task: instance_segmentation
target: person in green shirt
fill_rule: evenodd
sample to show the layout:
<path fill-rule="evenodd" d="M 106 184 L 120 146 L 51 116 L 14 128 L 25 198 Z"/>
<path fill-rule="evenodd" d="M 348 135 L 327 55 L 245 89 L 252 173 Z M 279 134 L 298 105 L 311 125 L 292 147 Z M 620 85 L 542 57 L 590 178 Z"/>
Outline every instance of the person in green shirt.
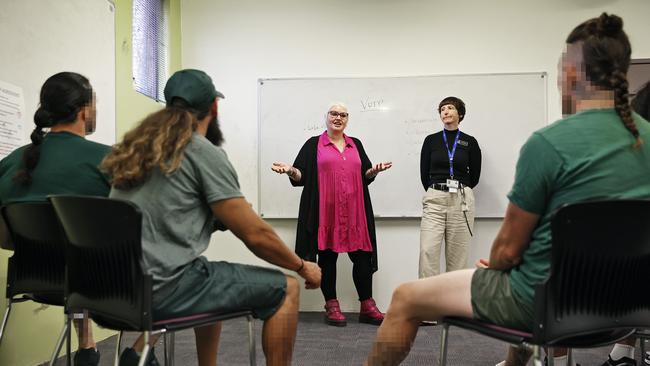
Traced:
<path fill-rule="evenodd" d="M 96 130 L 96 118 L 95 97 L 92 87 L 87 78 L 74 72 L 60 72 L 47 79 L 41 89 L 39 106 L 34 115 L 35 128 L 30 137 L 32 142 L 15 150 L 0 161 L 0 205 L 18 202 L 34 202 L 45 201 L 48 195 L 61 194 L 71 194 L 108 197 L 110 190 L 109 177 L 99 169 L 100 163 L 110 151 L 110 146 L 90 141 L 84 138 Z M 78 350 L 74 356 L 74 366 L 91 366 L 98 365 L 100 356 L 92 332 L 92 325 L 88 317 L 74 321 L 78 336 Z M 4 249 L 13 249 L 4 227 L 4 223 L 0 220 L 0 242 Z M 123 355 L 137 361 L 133 348 L 126 348 Z M 147 359 L 147 366 L 157 366 L 158 362 L 154 355 Z M 134 347 L 143 343 L 140 336 Z M 121 366 L 128 366 L 128 362 L 121 361 Z"/>
<path fill-rule="evenodd" d="M 0 161 L 0 204 L 46 201 L 48 194 L 75 194 L 108 196 L 110 189 L 109 179 L 99 170 L 99 165 L 111 147 L 86 140 L 85 136 L 93 132 L 96 124 L 95 96 L 88 80 L 82 75 L 71 72 L 63 72 L 54 75 L 47 79 L 41 89 L 39 106 L 34 115 L 35 128 L 31 134 L 31 143 L 15 150 Z M 91 323 L 87 318 L 74 320 L 77 331 L 79 348 L 74 357 L 74 364 L 78 366 L 95 365 L 99 364 L 99 356 L 93 336 Z M 5 231 L 3 239 L 3 248 L 11 249 L 11 243 L 7 241 Z M 47 133 L 43 129 L 50 129 Z"/>
<path fill-rule="evenodd" d="M 620 17 L 603 13 L 600 17 L 588 20 L 575 28 L 569 36 L 560 64 L 560 85 L 565 118 L 535 132 L 521 149 L 509 202 L 502 225 L 493 243 L 489 260 L 479 260 L 476 269 L 461 270 L 403 284 L 394 291 L 392 301 L 368 359 L 367 365 L 397 365 L 407 356 L 421 320 L 438 320 L 445 316 L 456 316 L 479 319 L 491 323 L 530 331 L 532 327 L 534 286 L 546 278 L 550 267 L 551 245 L 550 221 L 554 211 L 564 204 L 597 199 L 650 199 L 650 129 L 650 124 L 631 110 L 628 99 L 626 74 L 630 61 L 631 47 Z M 505 365 L 525 365 L 525 361 L 508 358 Z M 555 365 L 566 365 L 565 358 L 555 360 Z"/>

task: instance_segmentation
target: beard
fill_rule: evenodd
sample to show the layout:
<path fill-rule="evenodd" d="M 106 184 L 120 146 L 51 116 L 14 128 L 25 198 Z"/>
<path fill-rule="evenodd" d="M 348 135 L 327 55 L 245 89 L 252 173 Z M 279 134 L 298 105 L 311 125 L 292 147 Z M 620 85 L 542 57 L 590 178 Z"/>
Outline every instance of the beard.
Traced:
<path fill-rule="evenodd" d="M 96 129 L 96 119 L 94 118 L 92 118 L 85 121 L 85 133 L 86 135 L 90 135 L 94 133 Z"/>
<path fill-rule="evenodd" d="M 216 115 L 210 122 L 206 133 L 206 137 L 213 145 L 217 146 L 221 146 L 224 141 L 224 138 L 219 126 L 219 121 Z"/>

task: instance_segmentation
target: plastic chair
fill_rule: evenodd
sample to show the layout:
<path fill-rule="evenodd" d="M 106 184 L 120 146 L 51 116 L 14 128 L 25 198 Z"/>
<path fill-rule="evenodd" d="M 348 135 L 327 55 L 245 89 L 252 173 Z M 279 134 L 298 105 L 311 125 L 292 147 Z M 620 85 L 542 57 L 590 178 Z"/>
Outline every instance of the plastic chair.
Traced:
<path fill-rule="evenodd" d="M 534 326 L 531 333 L 499 326 L 472 319 L 449 317 L 443 319 L 440 365 L 446 365 L 446 353 L 449 327 L 452 325 L 471 330 L 512 344 L 533 348 L 534 365 L 542 365 L 540 347 L 581 348 L 591 348 L 614 343 L 634 333 L 636 328 L 650 328 L 650 291 L 641 291 L 650 276 L 650 200 L 619 200 L 578 203 L 564 206 L 557 211 L 552 220 L 552 244 L 550 274 L 546 281 L 535 287 L 535 305 Z M 553 358 L 548 357 L 550 366 Z"/>
<path fill-rule="evenodd" d="M 67 272 L 65 289 L 68 307 L 87 309 L 96 323 L 103 327 L 119 331 L 116 352 L 115 365 L 117 365 L 123 331 L 143 332 L 145 346 L 138 366 L 143 366 L 150 348 L 149 339 L 152 334 L 163 333 L 166 339 L 165 350 L 169 342 L 170 351 L 165 353 L 166 364 L 173 365 L 173 336 L 167 341 L 167 333 L 173 335 L 174 331 L 207 325 L 222 320 L 245 316 L 248 321 L 250 365 L 255 365 L 255 343 L 252 314 L 249 310 L 227 313 L 204 313 L 170 319 L 154 320 L 152 312 L 152 278 L 146 271 L 142 260 L 141 230 L 142 214 L 135 204 L 127 201 L 98 197 L 70 196 L 51 196 L 50 199 L 67 237 L 68 243 L 66 254 Z"/>
<path fill-rule="evenodd" d="M 0 329 L 0 343 L 4 335 L 13 304 L 30 300 L 42 304 L 60 306 L 64 305 L 65 238 L 50 202 L 29 202 L 27 203 L 15 203 L 3 206 L 0 210 L 14 250 L 13 254 L 8 261 L 7 284 L 6 291 L 7 305 Z M 61 349 L 63 341 L 69 333 L 70 325 L 67 314 L 63 327 L 50 360 L 49 365 L 54 363 Z M 68 364 L 70 355 L 70 341 L 67 345 Z"/>

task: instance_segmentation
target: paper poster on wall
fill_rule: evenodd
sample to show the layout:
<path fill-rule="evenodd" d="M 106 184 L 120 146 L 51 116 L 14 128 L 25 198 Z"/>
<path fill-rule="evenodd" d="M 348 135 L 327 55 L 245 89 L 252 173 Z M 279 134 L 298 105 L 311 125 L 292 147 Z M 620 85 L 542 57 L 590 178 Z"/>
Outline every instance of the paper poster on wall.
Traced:
<path fill-rule="evenodd" d="M 0 80 L 0 160 L 17 148 L 23 145 L 23 134 L 25 107 L 24 97 L 22 88 Z"/>

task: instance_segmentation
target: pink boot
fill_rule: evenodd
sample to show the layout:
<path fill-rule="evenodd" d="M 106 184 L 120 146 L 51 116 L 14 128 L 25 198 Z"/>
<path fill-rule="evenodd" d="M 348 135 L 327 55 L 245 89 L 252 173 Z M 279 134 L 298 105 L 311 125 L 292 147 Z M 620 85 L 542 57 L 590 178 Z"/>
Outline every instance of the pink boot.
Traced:
<path fill-rule="evenodd" d="M 325 323 L 329 325 L 342 327 L 347 325 L 346 318 L 341 312 L 339 303 L 337 299 L 326 300 L 325 308 L 326 312 L 325 317 Z"/>
<path fill-rule="evenodd" d="M 359 320 L 360 323 L 366 323 L 376 325 L 380 325 L 384 318 L 384 313 L 380 312 L 375 303 L 374 299 L 371 298 L 361 301 Z"/>

